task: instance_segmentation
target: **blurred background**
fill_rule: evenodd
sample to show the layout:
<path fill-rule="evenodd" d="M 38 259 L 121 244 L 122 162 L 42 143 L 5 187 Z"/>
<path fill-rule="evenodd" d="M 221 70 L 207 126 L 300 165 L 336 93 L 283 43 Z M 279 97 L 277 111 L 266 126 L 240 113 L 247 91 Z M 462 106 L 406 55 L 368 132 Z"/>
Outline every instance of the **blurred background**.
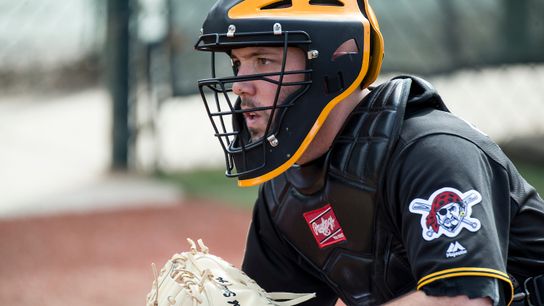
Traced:
<path fill-rule="evenodd" d="M 238 189 L 235 181 L 224 178 L 224 157 L 216 140 L 197 91 L 196 80 L 210 76 L 209 55 L 194 52 L 193 47 L 207 11 L 215 1 L 163 0 L 28 0 L 14 1 L 0 0 L 0 259 L 0 303 L 15 305 L 97 305 L 126 305 L 143 302 L 151 283 L 150 262 L 162 263 L 174 252 L 184 249 L 186 235 L 204 235 L 224 257 L 238 264 L 256 188 Z M 378 84 L 396 75 L 408 73 L 423 76 L 436 86 L 452 112 L 471 122 L 501 145 L 527 179 L 542 193 L 544 189 L 544 65 L 544 2 L 539 0 L 470 0 L 447 1 L 371 0 L 385 39 L 384 65 Z M 199 222 L 195 216 L 211 221 Z"/>

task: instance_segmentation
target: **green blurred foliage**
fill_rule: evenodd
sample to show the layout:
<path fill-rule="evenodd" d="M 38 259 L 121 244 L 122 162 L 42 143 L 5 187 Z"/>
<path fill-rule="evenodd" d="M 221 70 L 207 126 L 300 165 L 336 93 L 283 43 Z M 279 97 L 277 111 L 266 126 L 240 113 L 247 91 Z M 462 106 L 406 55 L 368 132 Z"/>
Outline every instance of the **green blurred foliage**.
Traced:
<path fill-rule="evenodd" d="M 242 188 L 237 186 L 237 180 L 233 178 L 227 178 L 224 173 L 224 169 L 208 169 L 204 170 L 195 170 L 170 174 L 161 174 L 157 176 L 162 179 L 178 185 L 185 193 L 190 198 L 217 200 L 236 206 L 251 208 L 257 196 L 258 187 L 250 187 Z"/>
<path fill-rule="evenodd" d="M 544 194 L 544 164 L 536 164 L 525 161 L 519 160 L 513 160 L 515 165 L 518 170 L 522 175 L 539 193 L 542 197 Z"/>
<path fill-rule="evenodd" d="M 237 180 L 226 178 L 222 169 L 208 169 L 206 170 L 196 170 L 171 174 L 160 174 L 159 178 L 178 185 L 186 194 L 190 198 L 207 199 L 224 202 L 231 205 L 248 208 L 252 207 L 257 196 L 258 191 L 258 187 L 241 188 L 237 186 Z M 516 159 L 514 162 L 519 171 L 527 181 L 537 189 L 542 196 L 544 193 L 544 165 L 538 165 Z"/>

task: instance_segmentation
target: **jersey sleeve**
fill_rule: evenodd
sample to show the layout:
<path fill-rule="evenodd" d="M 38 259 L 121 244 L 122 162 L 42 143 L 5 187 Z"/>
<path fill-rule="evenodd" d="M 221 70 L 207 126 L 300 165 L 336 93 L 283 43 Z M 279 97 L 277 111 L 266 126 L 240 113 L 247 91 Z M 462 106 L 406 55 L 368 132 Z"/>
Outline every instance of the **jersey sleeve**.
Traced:
<path fill-rule="evenodd" d="M 505 170 L 476 145 L 468 140 L 455 135 L 437 134 L 424 137 L 411 144 L 406 144 L 393 160 L 387 190 L 388 202 L 401 235 L 413 273 L 418 281 L 417 290 L 424 290 L 428 295 L 443 296 L 467 295 L 472 298 L 479 297 L 491 297 L 496 305 L 504 302 L 509 303 L 514 290 L 506 270 L 510 216 L 510 205 L 508 179 Z"/>
<path fill-rule="evenodd" d="M 264 289 L 268 292 L 277 292 L 316 293 L 316 297 L 302 304 L 303 306 L 334 305 L 337 300 L 337 296 L 325 283 L 302 267 L 305 263 L 301 260 L 299 255 L 287 244 L 281 238 L 278 234 L 270 218 L 262 191 L 257 201 L 254 209 L 252 222 L 249 229 L 242 269 L 246 274 L 252 278 Z"/>

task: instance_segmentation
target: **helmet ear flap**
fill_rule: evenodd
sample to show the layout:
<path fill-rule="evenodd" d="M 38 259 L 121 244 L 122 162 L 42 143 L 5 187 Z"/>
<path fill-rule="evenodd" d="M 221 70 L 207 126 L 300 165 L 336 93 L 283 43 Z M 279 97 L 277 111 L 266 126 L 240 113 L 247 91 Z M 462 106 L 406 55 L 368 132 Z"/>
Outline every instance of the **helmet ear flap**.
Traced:
<path fill-rule="evenodd" d="M 378 76 L 381 69 L 384 53 L 384 42 L 375 13 L 366 0 L 364 2 L 365 12 L 371 26 L 371 30 L 370 45 L 371 48 L 369 60 L 369 66 L 366 74 L 361 84 L 361 88 L 366 88 L 376 80 Z"/>

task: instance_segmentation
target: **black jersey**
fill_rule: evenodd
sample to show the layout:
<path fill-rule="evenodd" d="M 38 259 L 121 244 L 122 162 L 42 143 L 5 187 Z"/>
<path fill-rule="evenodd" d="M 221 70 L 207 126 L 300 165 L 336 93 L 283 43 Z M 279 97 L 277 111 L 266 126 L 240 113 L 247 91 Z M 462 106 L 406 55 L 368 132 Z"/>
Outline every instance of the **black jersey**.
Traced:
<path fill-rule="evenodd" d="M 467 295 L 471 297 L 491 297 L 496 304 L 509 304 L 514 290 L 513 278 L 520 282 L 530 276 L 544 273 L 544 203 L 533 188 L 524 180 L 499 148 L 483 133 L 450 113 L 436 101 L 436 94 L 422 81 L 415 79 L 408 91 L 406 103 L 397 105 L 402 127 L 396 134 L 390 129 L 389 135 L 372 132 L 393 121 L 380 121 L 381 114 L 391 111 L 390 105 L 364 112 L 374 111 L 373 120 L 364 116 L 350 118 L 329 153 L 308 165 L 294 169 L 261 186 L 248 239 L 243 270 L 268 291 L 317 292 L 317 298 L 303 305 L 333 305 L 338 296 L 351 305 L 371 305 L 384 302 L 416 289 L 438 296 Z M 360 103 L 362 108 L 369 100 L 396 99 L 389 94 L 372 94 Z M 344 139 L 350 139 L 350 150 L 342 150 Z M 384 93 L 390 84 L 384 84 L 374 90 Z M 392 145 L 381 145 L 378 140 L 384 138 Z M 370 172 L 357 169 L 379 167 Z M 336 167 L 337 160 L 342 160 L 342 167 Z M 363 137 L 349 137 L 345 135 L 367 135 Z"/>

